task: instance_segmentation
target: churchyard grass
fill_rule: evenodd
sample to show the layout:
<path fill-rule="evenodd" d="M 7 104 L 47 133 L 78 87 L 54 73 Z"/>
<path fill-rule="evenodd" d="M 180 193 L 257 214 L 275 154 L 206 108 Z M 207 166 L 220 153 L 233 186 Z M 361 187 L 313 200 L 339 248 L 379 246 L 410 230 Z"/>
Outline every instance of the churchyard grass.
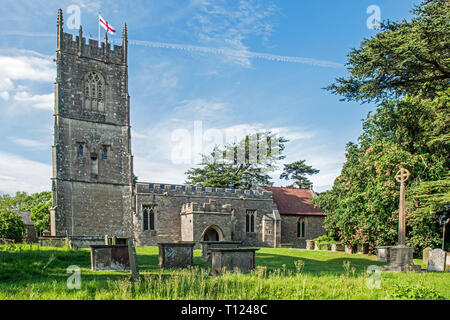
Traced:
<path fill-rule="evenodd" d="M 139 269 L 142 279 L 137 282 L 130 282 L 130 272 L 112 271 L 90 271 L 90 249 L 75 251 L 66 248 L 42 247 L 35 245 L 0 245 L 0 299 L 288 299 L 292 300 L 307 299 L 450 299 L 450 272 L 440 273 L 380 273 L 379 282 L 370 282 L 371 279 L 377 280 L 377 274 L 366 272 L 369 266 L 380 266 L 385 263 L 376 262 L 374 256 L 325 251 L 312 251 L 297 249 L 286 249 L 261 248 L 256 255 L 256 268 L 251 274 L 229 273 L 214 277 L 209 276 L 210 264 L 201 260 L 201 250 L 194 250 L 194 268 L 180 269 L 161 269 L 157 266 L 158 260 L 158 247 L 137 247 Z M 75 265 L 81 267 L 81 289 L 68 289 L 67 280 L 72 274 L 67 272 L 67 266 Z M 415 264 L 421 264 L 421 260 L 415 260 Z"/>

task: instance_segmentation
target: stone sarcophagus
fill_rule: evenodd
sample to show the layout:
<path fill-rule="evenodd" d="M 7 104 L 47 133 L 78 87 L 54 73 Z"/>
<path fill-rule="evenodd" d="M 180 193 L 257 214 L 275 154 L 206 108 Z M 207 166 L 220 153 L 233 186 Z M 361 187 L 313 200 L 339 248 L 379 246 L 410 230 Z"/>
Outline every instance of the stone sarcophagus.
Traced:
<path fill-rule="evenodd" d="M 193 266 L 193 249 L 196 242 L 175 242 L 171 243 L 158 243 L 159 251 L 159 267 L 168 268 L 182 268 L 190 266 Z"/>
<path fill-rule="evenodd" d="M 248 273 L 255 268 L 255 252 L 260 249 L 252 248 L 210 248 L 212 259 L 212 268 L 211 272 L 213 275 L 217 275 L 223 272 L 224 269 L 228 271 L 232 271 L 237 270 L 242 273 Z"/>
<path fill-rule="evenodd" d="M 130 266 L 128 246 L 126 245 L 91 245 L 91 271 L 106 270 L 129 270 Z"/>
<path fill-rule="evenodd" d="M 211 260 L 211 253 L 210 249 L 215 248 L 238 248 L 239 246 L 242 242 L 240 241 L 200 241 L 200 242 L 202 249 L 202 260 L 206 261 Z"/>

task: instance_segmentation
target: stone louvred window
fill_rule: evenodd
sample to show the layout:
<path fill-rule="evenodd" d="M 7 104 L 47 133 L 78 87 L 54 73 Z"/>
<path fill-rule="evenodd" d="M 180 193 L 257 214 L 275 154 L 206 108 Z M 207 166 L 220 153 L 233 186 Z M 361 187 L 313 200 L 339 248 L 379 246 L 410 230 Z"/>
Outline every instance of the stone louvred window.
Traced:
<path fill-rule="evenodd" d="M 305 236 L 305 231 L 306 223 L 304 219 L 305 218 L 299 218 L 297 222 L 297 237 L 300 238 L 304 238 Z"/>
<path fill-rule="evenodd" d="M 251 232 L 251 233 L 255 232 L 255 222 L 256 210 L 246 210 L 246 232 Z"/>
<path fill-rule="evenodd" d="M 86 109 L 95 111 L 104 112 L 104 82 L 103 78 L 99 73 L 94 71 L 91 71 L 86 74 L 84 81 L 84 103 Z"/>

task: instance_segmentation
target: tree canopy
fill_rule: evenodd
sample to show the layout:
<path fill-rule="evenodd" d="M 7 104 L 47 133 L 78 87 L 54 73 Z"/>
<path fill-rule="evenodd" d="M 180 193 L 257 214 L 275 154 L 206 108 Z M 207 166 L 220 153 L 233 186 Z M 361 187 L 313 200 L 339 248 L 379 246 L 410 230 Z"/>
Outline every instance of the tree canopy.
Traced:
<path fill-rule="evenodd" d="M 286 139 L 268 131 L 247 136 L 237 143 L 228 144 L 223 147 L 216 146 L 210 154 L 202 156 L 201 168 L 192 168 L 186 171 L 187 179 L 185 183 L 200 186 L 208 186 L 213 187 L 249 189 L 254 185 L 269 185 L 271 181 L 270 173 L 276 169 L 278 161 L 284 158 L 283 152 L 285 147 Z"/>
<path fill-rule="evenodd" d="M 293 185 L 288 187 L 305 188 L 310 188 L 314 185 L 305 175 L 311 175 L 319 173 L 319 170 L 307 165 L 304 160 L 300 160 L 289 164 L 284 164 L 284 168 L 282 174 L 280 175 L 280 179 L 293 180 Z"/>
<path fill-rule="evenodd" d="M 429 0 L 416 7 L 411 11 L 416 16 L 410 21 L 393 22 L 389 21 L 381 23 L 380 31 L 372 38 L 364 40 L 359 47 L 352 49 L 348 55 L 347 65 L 350 76 L 338 78 L 335 83 L 326 88 L 333 93 L 341 95 L 343 100 L 354 100 L 364 102 L 373 101 L 378 102 L 391 98 L 400 98 L 406 94 L 419 95 L 426 97 L 433 97 L 435 92 L 444 90 L 448 85 L 450 74 L 450 49 L 448 41 L 450 37 L 450 2 L 446 0 Z"/>
<path fill-rule="evenodd" d="M 412 172 L 407 184 L 407 243 L 417 250 L 437 246 L 442 235 L 442 230 L 438 223 L 438 215 L 446 201 L 450 199 L 449 181 L 450 129 L 450 114 L 448 105 L 450 97 L 449 81 L 449 1 L 434 0 L 424 2 L 413 10 L 415 17 L 410 21 L 384 23 L 379 33 L 372 38 L 362 42 L 360 48 L 352 50 L 349 55 L 349 78 L 338 78 L 328 89 L 348 100 L 364 102 L 377 101 L 379 106 L 374 113 L 369 113 L 362 126 L 363 131 L 357 143 L 349 142 L 347 146 L 346 161 L 331 190 L 321 194 L 313 200 L 327 215 L 325 224 L 330 235 L 347 245 L 367 244 L 372 252 L 378 246 L 396 244 L 398 225 L 399 186 L 394 177 L 401 166 Z"/>

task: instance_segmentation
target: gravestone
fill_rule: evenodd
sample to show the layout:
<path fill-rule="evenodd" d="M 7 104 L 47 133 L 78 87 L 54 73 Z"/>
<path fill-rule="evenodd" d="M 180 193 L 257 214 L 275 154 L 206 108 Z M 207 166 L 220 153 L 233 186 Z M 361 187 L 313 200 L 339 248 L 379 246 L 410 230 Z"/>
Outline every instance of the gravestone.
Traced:
<path fill-rule="evenodd" d="M 428 263 L 429 255 L 432 250 L 433 249 L 428 247 L 423 250 L 423 264 L 427 265 Z"/>
<path fill-rule="evenodd" d="M 355 252 L 355 248 L 353 246 L 345 245 L 345 253 L 350 254 L 356 253 Z"/>
<path fill-rule="evenodd" d="M 106 270 L 130 270 L 130 262 L 128 252 L 128 247 L 125 245 L 91 245 L 91 271 Z"/>
<path fill-rule="evenodd" d="M 212 275 L 217 275 L 221 273 L 225 270 L 229 271 L 233 271 L 237 270 L 242 273 L 248 273 L 255 268 L 255 251 L 260 250 L 255 248 L 211 248 L 212 262 L 212 266 L 211 271 Z"/>
<path fill-rule="evenodd" d="M 389 262 L 389 252 L 391 247 L 389 246 L 380 246 L 382 247 L 377 247 L 377 261 L 384 262 Z"/>
<path fill-rule="evenodd" d="M 340 251 L 344 251 L 344 246 L 341 244 L 337 243 L 333 243 L 331 246 L 331 250 L 335 252 Z"/>
<path fill-rule="evenodd" d="M 314 248 L 314 240 L 306 240 L 306 249 L 309 250 L 313 250 Z"/>
<path fill-rule="evenodd" d="M 127 241 L 128 252 L 130 264 L 131 274 L 132 272 L 132 277 L 134 280 L 138 280 L 140 276 L 139 275 L 139 271 L 138 267 L 136 251 L 133 242 L 133 240 L 129 238 Z"/>
<path fill-rule="evenodd" d="M 447 253 L 441 249 L 435 249 L 430 252 L 428 260 L 428 266 L 427 270 L 430 271 L 438 271 L 442 272 L 445 271 L 446 265 L 446 259 Z"/>
<path fill-rule="evenodd" d="M 182 268 L 190 266 L 193 266 L 193 249 L 196 242 L 176 242 L 172 243 L 158 243 L 159 251 L 159 267 L 168 268 Z"/>

